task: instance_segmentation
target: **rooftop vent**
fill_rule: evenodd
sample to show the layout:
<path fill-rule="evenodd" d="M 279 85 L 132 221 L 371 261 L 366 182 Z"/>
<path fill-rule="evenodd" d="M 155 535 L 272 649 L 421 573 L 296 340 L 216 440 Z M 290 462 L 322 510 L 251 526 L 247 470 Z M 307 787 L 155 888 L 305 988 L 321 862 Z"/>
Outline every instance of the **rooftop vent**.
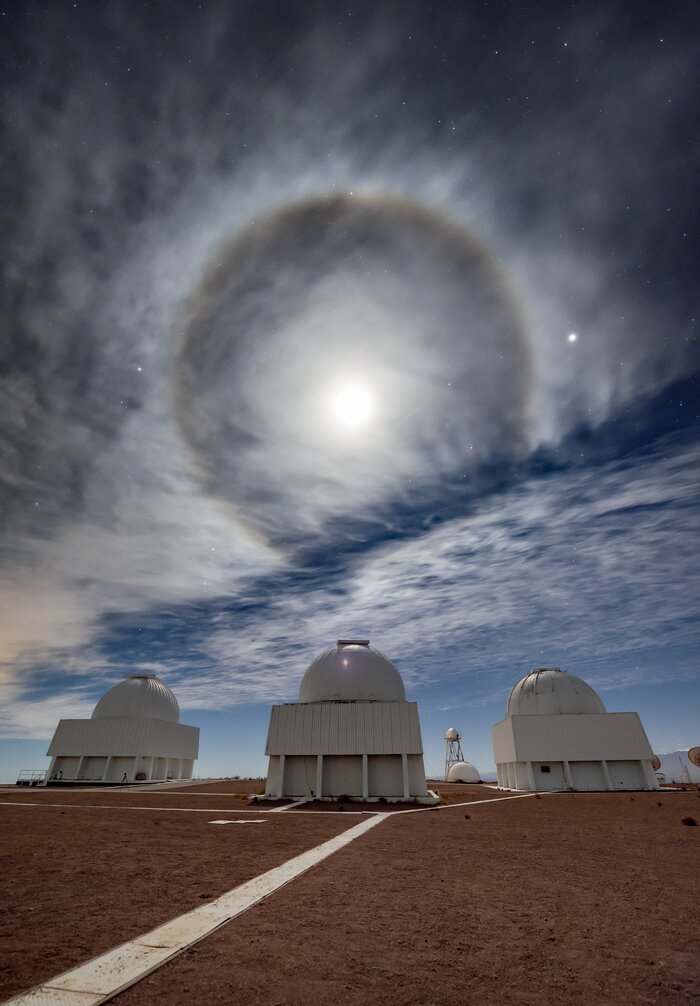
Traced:
<path fill-rule="evenodd" d="M 337 644 L 339 646 L 348 646 L 352 645 L 361 646 L 369 646 L 369 639 L 338 639 Z"/>

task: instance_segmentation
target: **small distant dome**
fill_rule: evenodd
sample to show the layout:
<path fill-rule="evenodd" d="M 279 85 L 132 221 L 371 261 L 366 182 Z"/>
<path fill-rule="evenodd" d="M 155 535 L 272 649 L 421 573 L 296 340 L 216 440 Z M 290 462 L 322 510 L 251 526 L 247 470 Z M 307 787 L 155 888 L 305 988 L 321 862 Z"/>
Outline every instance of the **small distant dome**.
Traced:
<path fill-rule="evenodd" d="M 507 701 L 506 716 L 523 715 L 556 715 L 597 714 L 606 712 L 603 702 L 594 690 L 580 678 L 562 671 L 558 668 L 535 668 L 515 684 Z"/>
<path fill-rule="evenodd" d="M 158 677 L 150 675 L 136 675 L 127 678 L 112 688 L 98 701 L 92 714 L 93 719 L 157 719 L 178 723 L 180 716 L 179 705 L 174 694 Z"/>
<path fill-rule="evenodd" d="M 311 663 L 301 682 L 299 699 L 301 703 L 328 701 L 405 701 L 405 689 L 399 672 L 393 663 L 383 654 L 369 646 L 369 640 L 338 640 L 337 646 L 323 652 Z"/>
<path fill-rule="evenodd" d="M 460 736 L 458 732 L 455 728 L 449 727 L 445 734 L 445 739 L 448 741 L 454 741 L 459 740 Z"/>
<path fill-rule="evenodd" d="M 482 781 L 478 771 L 473 764 L 465 761 L 461 761 L 453 764 L 448 771 L 448 782 L 479 783 Z"/>

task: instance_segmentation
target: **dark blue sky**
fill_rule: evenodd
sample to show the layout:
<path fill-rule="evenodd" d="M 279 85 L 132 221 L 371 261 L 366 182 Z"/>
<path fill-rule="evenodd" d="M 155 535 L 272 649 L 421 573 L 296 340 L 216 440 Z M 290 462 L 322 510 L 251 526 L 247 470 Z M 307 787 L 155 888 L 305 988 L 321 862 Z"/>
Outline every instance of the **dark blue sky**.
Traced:
<path fill-rule="evenodd" d="M 339 635 L 365 634 L 396 662 L 420 707 L 430 770 L 440 766 L 442 732 L 451 724 L 464 732 L 466 756 L 488 768 L 491 724 L 500 718 L 510 685 L 536 663 L 560 665 L 588 679 L 611 709 L 638 709 L 658 751 L 697 744 L 699 499 L 697 288 L 697 8 L 681 0 L 669 6 L 623 3 L 29 3 L 7 6 L 2 16 L 2 325 L 0 329 L 0 688 L 1 777 L 12 774 L 18 759 L 38 759 L 60 716 L 87 715 L 103 690 L 129 672 L 155 670 L 176 690 L 186 721 L 202 725 L 202 770 L 217 774 L 261 772 L 269 703 L 293 698 L 306 665 Z"/>

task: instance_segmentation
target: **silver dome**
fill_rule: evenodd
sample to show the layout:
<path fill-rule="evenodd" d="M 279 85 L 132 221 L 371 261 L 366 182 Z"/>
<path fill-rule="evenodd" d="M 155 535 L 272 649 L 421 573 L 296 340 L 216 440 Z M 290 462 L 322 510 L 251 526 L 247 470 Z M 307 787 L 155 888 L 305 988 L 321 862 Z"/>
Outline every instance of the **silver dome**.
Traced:
<path fill-rule="evenodd" d="M 369 646 L 369 640 L 339 640 L 336 646 L 321 653 L 309 666 L 301 683 L 299 699 L 301 703 L 328 701 L 406 701 L 405 690 L 399 671 L 387 657 Z"/>
<path fill-rule="evenodd" d="M 511 691 L 506 708 L 506 716 L 520 715 L 587 714 L 597 714 L 606 712 L 603 702 L 594 690 L 582 679 L 562 671 L 558 668 L 536 668 L 517 682 Z"/>
<path fill-rule="evenodd" d="M 180 715 L 179 706 L 175 695 L 158 677 L 151 675 L 135 675 L 127 678 L 112 688 L 98 701 L 92 714 L 92 719 L 156 719 L 179 723 Z"/>

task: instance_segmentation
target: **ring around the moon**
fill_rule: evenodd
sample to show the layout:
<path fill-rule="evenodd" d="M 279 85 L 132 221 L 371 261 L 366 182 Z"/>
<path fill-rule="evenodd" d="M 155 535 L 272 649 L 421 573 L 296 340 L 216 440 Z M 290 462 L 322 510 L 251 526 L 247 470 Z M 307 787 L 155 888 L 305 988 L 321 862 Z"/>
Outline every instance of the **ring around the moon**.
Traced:
<path fill-rule="evenodd" d="M 401 198 L 347 195 L 307 199 L 250 224 L 216 254 L 190 299 L 174 369 L 175 410 L 179 428 L 191 452 L 196 471 L 207 491 L 232 507 L 239 521 L 272 542 L 291 542 L 322 533 L 328 521 L 390 503 L 394 495 L 405 497 L 411 483 L 432 482 L 485 461 L 514 458 L 522 451 L 528 423 L 530 358 L 524 326 L 502 275 L 480 243 L 444 215 Z M 336 431 L 324 402 L 349 379 L 372 403 L 372 421 L 350 436 Z"/>

